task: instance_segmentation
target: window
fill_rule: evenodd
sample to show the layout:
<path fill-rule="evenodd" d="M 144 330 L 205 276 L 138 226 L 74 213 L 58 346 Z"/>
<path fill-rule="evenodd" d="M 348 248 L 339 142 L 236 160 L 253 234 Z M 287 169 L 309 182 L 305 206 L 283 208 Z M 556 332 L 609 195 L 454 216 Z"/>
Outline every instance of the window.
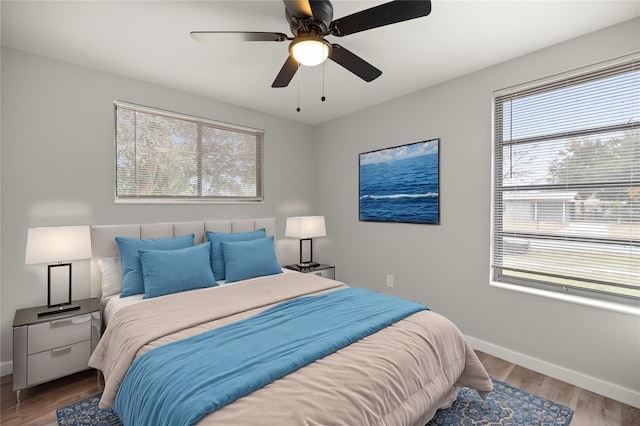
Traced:
<path fill-rule="evenodd" d="M 116 202 L 257 202 L 263 199 L 262 168 L 264 131 L 262 131 L 115 101 L 116 129 Z"/>
<path fill-rule="evenodd" d="M 535 84 L 494 92 L 493 201 L 492 248 L 492 281 L 532 287 L 624 303 L 637 303 L 640 298 L 640 58 L 629 61 L 568 74 Z"/>

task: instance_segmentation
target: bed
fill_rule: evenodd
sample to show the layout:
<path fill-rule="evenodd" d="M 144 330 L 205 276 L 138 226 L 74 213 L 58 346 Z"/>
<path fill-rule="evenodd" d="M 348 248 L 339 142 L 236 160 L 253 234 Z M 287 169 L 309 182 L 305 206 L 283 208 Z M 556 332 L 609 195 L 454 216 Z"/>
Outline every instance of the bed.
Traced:
<path fill-rule="evenodd" d="M 389 297 L 315 275 L 286 270 L 230 281 L 235 274 L 231 260 L 241 250 L 249 250 L 275 236 L 275 218 L 130 225 L 105 225 L 92 227 L 92 285 L 101 291 L 106 327 L 88 365 L 103 371 L 105 387 L 100 404 L 102 408 L 113 406 L 126 424 L 175 424 L 184 422 L 168 417 L 181 411 L 189 411 L 185 424 L 218 425 L 425 425 L 438 409 L 450 406 L 457 396 L 459 385 L 474 388 L 483 398 L 492 390 L 492 383 L 486 371 L 456 326 L 443 316 L 409 302 L 397 301 L 407 312 L 357 338 L 325 350 L 321 356 L 277 374 L 269 372 L 271 364 L 282 363 L 299 350 L 279 350 L 288 344 L 302 339 L 291 333 L 315 333 L 333 320 L 339 326 L 331 331 L 323 331 L 332 339 L 343 339 L 347 328 L 365 323 L 351 320 L 356 301 L 371 297 L 370 309 L 383 309 L 375 297 Z M 216 280 L 218 285 L 180 291 L 148 298 L 140 294 L 120 298 L 117 280 L 120 251 L 115 237 L 135 239 L 168 239 L 193 234 L 194 245 L 199 247 L 215 236 L 250 234 L 263 231 L 266 237 L 245 243 L 220 243 L 227 258 L 227 280 Z M 247 389 L 244 381 L 236 387 L 242 391 L 233 395 L 236 384 L 227 377 L 234 368 L 244 374 L 255 368 L 257 374 L 273 378 Z M 268 350 L 272 337 L 262 337 L 246 324 L 260 320 L 266 324 L 280 324 L 281 332 L 271 325 L 263 327 L 285 339 Z M 224 388 L 224 395 L 215 397 L 214 411 L 203 410 L 198 404 L 214 390 L 204 390 L 201 381 Z M 160 253 L 155 250 L 138 250 L 144 266 L 149 254 L 163 256 L 158 268 L 169 268 L 166 256 L 179 250 Z M 339 308 L 339 297 L 352 297 L 348 314 L 326 310 L 327 306 Z M 195 371 L 191 356 L 203 358 L 212 364 Z M 247 354 L 248 361 L 233 353 L 234 345 Z M 306 315 L 317 315 L 314 326 L 307 326 Z M 367 313 L 378 322 L 387 312 Z M 319 346 L 321 339 L 314 335 L 307 344 Z M 280 315 L 295 315 L 272 320 L 274 312 Z M 195 341 L 209 346 L 192 346 Z M 239 259 L 252 263 L 246 256 Z M 264 345 L 265 354 L 258 353 Z M 285 309 L 299 309 L 285 313 Z"/>

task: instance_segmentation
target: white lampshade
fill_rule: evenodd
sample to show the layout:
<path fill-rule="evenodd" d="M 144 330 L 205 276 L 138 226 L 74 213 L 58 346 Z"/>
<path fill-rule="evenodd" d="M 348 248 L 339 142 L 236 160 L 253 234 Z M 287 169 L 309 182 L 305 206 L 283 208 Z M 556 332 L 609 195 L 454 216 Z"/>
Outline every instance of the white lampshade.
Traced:
<path fill-rule="evenodd" d="M 89 226 L 71 226 L 69 227 L 49 227 L 29 228 L 28 231 L 25 260 L 25 264 L 30 264 L 49 263 L 84 259 L 88 259 L 92 257 L 90 231 Z"/>
<path fill-rule="evenodd" d="M 324 216 L 302 216 L 298 217 L 287 217 L 285 236 L 289 237 L 302 239 L 326 236 L 326 229 Z"/>
<path fill-rule="evenodd" d="M 301 64 L 307 66 L 313 66 L 318 65 L 325 61 L 329 55 L 331 48 L 327 42 L 319 38 L 314 37 L 293 41 L 290 46 L 290 50 L 293 57 Z"/>

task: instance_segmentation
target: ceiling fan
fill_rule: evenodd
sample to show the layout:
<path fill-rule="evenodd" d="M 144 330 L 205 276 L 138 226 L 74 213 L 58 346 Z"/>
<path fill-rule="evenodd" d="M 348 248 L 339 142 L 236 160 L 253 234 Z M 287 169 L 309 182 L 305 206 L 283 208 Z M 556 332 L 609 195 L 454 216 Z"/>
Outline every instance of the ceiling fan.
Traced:
<path fill-rule="evenodd" d="M 269 32 L 196 31 L 191 32 L 192 39 L 201 42 L 236 41 L 269 41 L 282 42 L 290 39 L 289 55 L 271 86 L 275 88 L 288 86 L 300 64 L 310 66 L 318 65 L 328 58 L 350 71 L 365 81 L 370 82 L 383 74 L 380 70 L 340 45 L 335 43 L 329 43 L 324 37 L 328 35 L 340 37 L 428 15 L 431 11 L 431 0 L 393 1 L 377 6 L 337 19 L 333 21 L 333 6 L 329 0 L 283 0 L 285 7 L 285 16 L 290 26 L 293 38 L 283 33 Z"/>

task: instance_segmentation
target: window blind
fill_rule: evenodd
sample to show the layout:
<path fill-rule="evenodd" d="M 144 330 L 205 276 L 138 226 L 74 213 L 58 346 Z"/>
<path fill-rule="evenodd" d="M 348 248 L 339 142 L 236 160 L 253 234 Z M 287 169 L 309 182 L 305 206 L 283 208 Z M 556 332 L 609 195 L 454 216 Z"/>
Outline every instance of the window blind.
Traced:
<path fill-rule="evenodd" d="M 116 201 L 133 202 L 163 201 L 168 202 L 180 202 L 241 201 L 254 202 L 263 200 L 263 131 L 120 102 L 116 102 Z"/>
<path fill-rule="evenodd" d="M 626 302 L 640 298 L 640 60 L 636 59 L 583 72 L 572 72 L 543 83 L 494 92 L 493 209 L 492 240 L 492 280 L 497 281 Z"/>

